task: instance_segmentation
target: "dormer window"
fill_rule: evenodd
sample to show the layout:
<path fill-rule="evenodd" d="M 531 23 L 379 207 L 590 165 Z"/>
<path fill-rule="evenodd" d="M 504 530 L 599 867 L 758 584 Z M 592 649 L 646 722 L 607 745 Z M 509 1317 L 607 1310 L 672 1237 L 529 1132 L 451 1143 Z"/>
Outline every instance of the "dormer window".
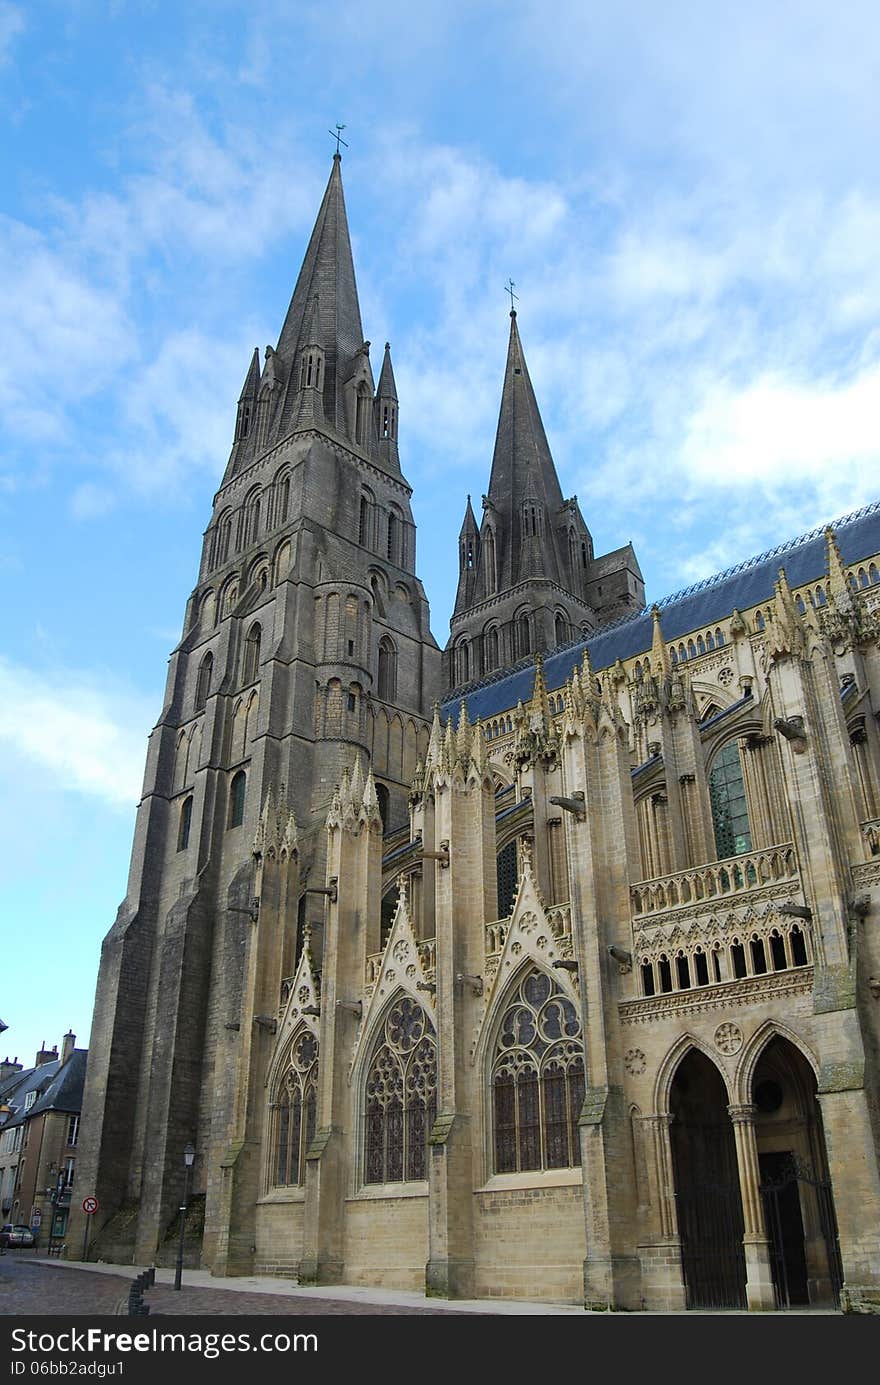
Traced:
<path fill-rule="evenodd" d="M 321 378 L 322 356 L 320 351 L 315 348 L 307 348 L 303 353 L 301 358 L 300 379 L 300 388 L 321 388 Z"/>

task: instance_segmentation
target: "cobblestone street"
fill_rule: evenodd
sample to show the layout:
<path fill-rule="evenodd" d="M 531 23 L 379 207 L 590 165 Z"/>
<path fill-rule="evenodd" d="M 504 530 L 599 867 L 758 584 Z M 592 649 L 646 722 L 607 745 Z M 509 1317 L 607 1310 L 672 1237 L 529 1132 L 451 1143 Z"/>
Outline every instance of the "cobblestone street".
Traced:
<path fill-rule="evenodd" d="M 0 1314 L 26 1316 L 107 1315 L 126 1314 L 129 1288 L 138 1270 L 133 1266 L 128 1276 L 36 1262 L 26 1250 L 0 1256 Z M 176 1292 L 170 1284 L 157 1283 L 144 1294 L 152 1317 L 174 1315 L 260 1316 L 265 1315 L 311 1316 L 316 1315 L 442 1315 L 456 1310 L 317 1297 L 310 1293 L 297 1294 L 295 1286 L 286 1286 L 278 1293 L 244 1292 L 226 1287 L 207 1287 L 188 1284 L 185 1270 L 181 1290 Z"/>

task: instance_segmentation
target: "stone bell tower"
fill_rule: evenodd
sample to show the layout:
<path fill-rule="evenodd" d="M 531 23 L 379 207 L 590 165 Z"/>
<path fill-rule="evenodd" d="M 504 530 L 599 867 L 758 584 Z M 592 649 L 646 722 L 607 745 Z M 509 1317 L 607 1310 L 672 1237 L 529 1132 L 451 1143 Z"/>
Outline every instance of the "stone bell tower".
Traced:
<path fill-rule="evenodd" d="M 164 707 L 150 738 L 126 897 L 103 945 L 85 1098 L 79 1178 L 101 1202 L 91 1229 L 94 1253 L 145 1263 L 160 1256 L 184 1186 L 182 1149 L 191 1141 L 197 1150 L 192 1189 L 205 1196 L 203 1257 L 230 1257 L 239 1267 L 249 1228 L 229 1226 L 229 1200 L 211 1182 L 214 1169 L 233 1166 L 253 1133 L 241 1092 L 264 1081 L 259 1049 L 270 1026 L 277 966 L 293 975 L 307 935 L 319 966 L 325 901 L 308 887 L 325 880 L 327 814 L 340 776 L 362 762 L 371 770 L 378 812 L 386 829 L 406 822 L 408 786 L 427 744 L 431 708 L 440 688 L 440 654 L 430 630 L 428 604 L 416 571 L 415 528 L 398 450 L 399 402 L 387 345 L 377 390 L 362 325 L 337 153 L 277 345 L 252 355 L 237 408 L 231 452 L 204 537 L 197 583 L 187 602 L 181 641 L 171 656 Z M 267 828 L 266 804 L 283 815 L 284 869 L 254 844 Z M 281 961 L 264 935 L 277 928 L 289 955 Z"/>

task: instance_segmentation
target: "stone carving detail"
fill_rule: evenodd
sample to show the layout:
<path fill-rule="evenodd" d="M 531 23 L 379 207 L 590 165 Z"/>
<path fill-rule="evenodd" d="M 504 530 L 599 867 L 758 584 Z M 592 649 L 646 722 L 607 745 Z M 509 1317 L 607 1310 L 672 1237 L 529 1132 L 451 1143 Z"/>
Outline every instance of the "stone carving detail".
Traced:
<path fill-rule="evenodd" d="M 742 1046 L 743 1040 L 742 1030 L 734 1022 L 725 1022 L 718 1026 L 714 1035 L 714 1043 L 719 1052 L 726 1055 L 732 1055 L 738 1052 Z"/>
<path fill-rule="evenodd" d="M 741 979 L 704 988 L 697 988 L 619 1003 L 620 1022 L 625 1025 L 651 1023 L 674 1015 L 707 1014 L 727 1008 L 735 1008 L 739 1011 L 750 1005 L 765 1005 L 769 998 L 776 1002 L 782 997 L 811 993 L 813 985 L 813 967 L 810 965 L 793 970 Z"/>
<path fill-rule="evenodd" d="M 628 1072 L 635 1076 L 642 1074 L 646 1066 L 646 1057 L 644 1052 L 638 1048 L 627 1050 L 624 1060 L 625 1066 Z"/>
<path fill-rule="evenodd" d="M 733 670 L 728 666 L 724 666 L 718 673 L 717 677 L 720 684 L 724 687 L 728 687 L 733 680 Z"/>

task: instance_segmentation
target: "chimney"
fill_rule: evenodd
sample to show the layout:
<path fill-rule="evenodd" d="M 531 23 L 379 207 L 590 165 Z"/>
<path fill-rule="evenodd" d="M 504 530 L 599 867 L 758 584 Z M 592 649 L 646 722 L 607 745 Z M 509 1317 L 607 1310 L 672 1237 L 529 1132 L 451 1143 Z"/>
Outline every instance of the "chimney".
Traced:
<path fill-rule="evenodd" d="M 9 1077 L 11 1077 L 14 1073 L 23 1071 L 23 1065 L 19 1063 L 16 1055 L 11 1061 L 7 1056 L 0 1064 L 0 1082 L 4 1082 Z"/>
<path fill-rule="evenodd" d="M 54 1045 L 52 1050 L 45 1049 L 45 1040 L 43 1046 L 36 1054 L 35 1065 L 37 1067 L 57 1060 L 58 1056 L 57 1045 Z"/>
<path fill-rule="evenodd" d="M 62 1066 L 67 1062 L 74 1052 L 76 1036 L 72 1031 L 69 1031 L 63 1036 L 60 1061 Z"/>

